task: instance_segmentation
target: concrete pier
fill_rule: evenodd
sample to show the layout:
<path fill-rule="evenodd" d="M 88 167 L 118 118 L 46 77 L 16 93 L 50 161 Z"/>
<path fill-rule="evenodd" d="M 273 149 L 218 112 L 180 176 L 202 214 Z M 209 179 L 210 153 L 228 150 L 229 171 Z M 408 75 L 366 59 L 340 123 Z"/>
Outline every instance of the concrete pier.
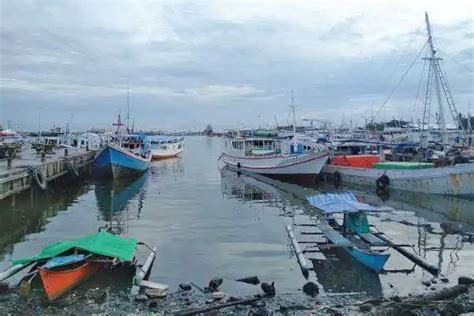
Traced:
<path fill-rule="evenodd" d="M 36 186 L 41 189 L 45 189 L 49 182 L 69 174 L 73 177 L 78 177 L 93 164 L 96 152 L 95 150 L 83 150 L 59 149 L 56 154 L 47 156 L 40 157 L 32 156 L 31 153 L 24 153 L 20 159 L 16 159 L 9 161 L 5 159 L 0 162 L 0 201 L 5 198 L 32 188 Z"/>

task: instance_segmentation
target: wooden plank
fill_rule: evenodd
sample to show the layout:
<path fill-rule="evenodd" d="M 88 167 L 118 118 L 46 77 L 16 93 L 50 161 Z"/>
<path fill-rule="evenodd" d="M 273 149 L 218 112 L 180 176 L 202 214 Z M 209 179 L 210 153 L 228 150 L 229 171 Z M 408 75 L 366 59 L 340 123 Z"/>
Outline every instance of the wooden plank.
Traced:
<path fill-rule="evenodd" d="M 325 223 L 321 224 L 319 224 L 318 227 L 324 235 L 330 242 L 339 247 L 347 247 L 352 246 L 352 243 L 342 235 L 332 228 L 329 224 Z"/>
<path fill-rule="evenodd" d="M 387 246 L 387 243 L 378 238 L 374 235 L 370 233 L 359 233 L 358 235 L 364 240 L 374 246 Z"/>
<path fill-rule="evenodd" d="M 169 286 L 168 285 L 155 282 L 148 281 L 146 280 L 142 280 L 139 285 L 141 287 L 149 289 L 157 289 L 163 291 L 164 291 L 168 290 Z"/>

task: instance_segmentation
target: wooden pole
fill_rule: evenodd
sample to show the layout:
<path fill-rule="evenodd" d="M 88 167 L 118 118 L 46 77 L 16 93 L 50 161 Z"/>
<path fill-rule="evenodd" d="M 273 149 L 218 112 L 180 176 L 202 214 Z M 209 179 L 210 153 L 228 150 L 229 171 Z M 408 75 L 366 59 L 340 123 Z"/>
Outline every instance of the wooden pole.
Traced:
<path fill-rule="evenodd" d="M 309 271 L 310 269 L 304 257 L 303 252 L 300 248 L 296 239 L 293 231 L 291 225 L 287 225 L 286 227 L 287 231 L 289 237 L 295 252 L 299 264 L 302 272 L 305 278 L 308 279 L 309 275 Z"/>
<path fill-rule="evenodd" d="M 15 274 L 19 272 L 31 264 L 29 263 L 27 264 L 21 264 L 13 265 L 6 270 L 0 273 L 0 282 L 1 282 Z"/>
<path fill-rule="evenodd" d="M 396 250 L 414 263 L 418 265 L 432 274 L 436 276 L 438 275 L 439 271 L 437 267 L 433 265 L 430 264 L 416 254 L 410 252 L 401 246 L 395 244 L 387 237 L 381 234 L 380 233 L 377 237 L 385 242 Z"/>
<path fill-rule="evenodd" d="M 138 286 L 140 286 L 140 284 L 144 279 L 150 269 L 153 262 L 156 256 L 157 249 L 156 247 L 151 250 L 151 251 L 147 259 L 141 268 L 137 268 L 137 270 L 136 274 L 134 278 L 134 284 Z"/>

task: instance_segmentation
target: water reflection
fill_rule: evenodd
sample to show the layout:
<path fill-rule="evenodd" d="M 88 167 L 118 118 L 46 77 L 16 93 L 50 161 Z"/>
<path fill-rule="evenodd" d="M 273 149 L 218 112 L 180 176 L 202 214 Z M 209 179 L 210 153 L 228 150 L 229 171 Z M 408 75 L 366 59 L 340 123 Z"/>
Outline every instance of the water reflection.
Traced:
<path fill-rule="evenodd" d="M 183 161 L 181 157 L 177 157 L 173 158 L 165 159 L 153 161 L 151 165 L 151 171 L 152 175 L 155 175 L 159 177 L 174 177 L 175 180 L 184 174 L 184 165 Z"/>
<path fill-rule="evenodd" d="M 462 222 L 467 224 L 474 225 L 474 211 L 473 213 L 474 198 L 449 196 L 433 195 L 429 196 L 429 195 L 416 194 L 408 192 L 400 193 L 402 192 L 394 192 L 391 196 L 391 200 L 400 201 L 415 205 L 432 212 L 444 215 L 448 219 L 454 221 Z"/>
<path fill-rule="evenodd" d="M 465 232 L 472 230 L 468 204 L 470 200 L 433 196 L 432 201 L 428 198 L 399 199 L 398 195 L 394 194 L 385 202 L 374 194 L 363 191 L 351 190 L 359 198 L 370 204 L 382 204 L 393 207 L 393 211 L 386 213 L 370 215 L 370 222 L 400 244 L 415 245 L 413 251 L 429 262 L 438 266 L 440 275 L 454 281 L 458 276 L 464 274 L 472 269 L 470 261 L 474 252 L 473 246 L 466 240 Z M 432 275 L 417 266 L 394 250 L 389 250 L 391 256 L 386 266 L 386 271 L 379 275 L 372 273 L 341 251 L 308 252 L 305 257 L 312 262 L 316 278 L 326 291 L 345 292 L 365 292 L 375 296 L 404 293 L 402 292 L 419 288 L 422 280 L 433 279 Z M 224 196 L 234 198 L 244 203 L 271 203 L 282 210 L 286 203 L 291 203 L 291 212 L 280 212 L 292 216 L 294 221 L 300 224 L 314 223 L 313 220 L 317 213 L 314 208 L 308 206 L 304 197 L 318 192 L 313 188 L 307 188 L 270 179 L 260 176 L 240 175 L 228 170 L 223 170 L 221 180 L 221 186 Z M 464 224 L 447 219 L 449 213 L 440 211 L 449 206 L 456 208 L 462 216 L 455 218 L 465 220 Z M 326 191 L 334 191 L 334 188 L 322 188 Z M 300 235 L 301 240 L 305 240 L 307 236 Z"/>
<path fill-rule="evenodd" d="M 127 223 L 132 219 L 140 219 L 144 198 L 145 200 L 145 190 L 144 186 L 148 178 L 149 174 L 148 172 L 137 177 L 111 180 L 105 180 L 97 182 L 95 186 L 95 190 L 98 212 L 98 219 L 107 222 L 105 225 L 100 227 L 99 229 L 111 230 L 115 233 L 120 234 L 127 232 Z M 136 198 L 136 203 L 131 203 Z"/>
<path fill-rule="evenodd" d="M 303 200 L 293 198 L 289 192 L 294 191 L 301 191 L 302 188 L 298 187 L 293 184 L 278 182 L 284 190 L 250 176 L 239 174 L 225 168 L 221 172 L 221 188 L 224 196 L 236 199 L 244 203 L 264 203 L 277 207 L 281 210 L 280 215 L 302 217 L 308 215 L 313 215 L 314 211 L 309 208 Z M 325 250 L 322 257 L 320 254 L 306 257 L 313 263 L 313 268 L 318 281 L 323 286 L 326 291 L 343 292 L 365 292 L 375 296 L 382 296 L 382 287 L 380 279 L 378 275 L 373 273 L 354 260 L 343 252 L 331 250 Z M 307 188 L 306 194 L 316 193 Z M 273 182 L 276 180 L 268 180 Z"/>
<path fill-rule="evenodd" d="M 462 257 L 461 252 L 466 244 L 470 244 L 468 234 L 474 230 L 472 226 L 474 215 L 472 211 L 472 201 L 468 198 L 432 195 L 432 196 L 408 193 L 392 192 L 390 199 L 382 202 L 394 208 L 394 212 L 384 215 L 379 224 L 386 223 L 396 223 L 399 231 L 403 226 L 412 227 L 416 232 L 416 238 L 406 238 L 407 243 L 415 240 L 416 251 L 421 257 L 435 262 L 441 274 L 454 271 Z M 373 193 L 356 191 L 357 195 L 374 203 L 382 203 Z M 468 253 L 472 250 L 468 249 Z"/>
<path fill-rule="evenodd" d="M 56 216 L 58 212 L 67 210 L 69 206 L 76 202 L 78 197 L 86 193 L 90 190 L 90 184 L 82 182 L 80 183 L 67 183 L 67 185 L 57 186 L 51 187 L 47 192 L 37 192 L 33 191 L 21 194 L 12 198 L 0 201 L 0 215 L 2 219 L 0 222 L 0 257 L 2 257 L 7 253 L 11 253 L 13 249 L 13 245 L 24 240 L 27 235 L 42 231 L 51 218 Z"/>
<path fill-rule="evenodd" d="M 324 250 L 323 252 L 325 259 L 313 258 L 309 258 L 310 262 L 312 262 L 314 271 L 317 277 L 319 283 L 324 286 L 324 290 L 342 293 L 349 292 L 364 292 L 369 294 L 372 296 L 382 296 L 382 286 L 379 275 L 371 272 L 343 252 L 339 252 L 334 250 Z M 343 275 L 341 278 L 341 271 Z"/>
<path fill-rule="evenodd" d="M 281 210 L 280 215 L 285 216 L 291 216 L 302 212 L 301 208 L 302 206 L 301 202 L 292 198 L 288 193 L 278 189 L 271 185 L 249 176 L 232 171 L 224 167 L 221 171 L 221 190 L 224 196 L 229 198 L 236 199 L 244 203 L 249 202 L 256 204 L 265 204 L 269 206 L 275 207 Z"/>
<path fill-rule="evenodd" d="M 377 200 L 378 203 L 383 202 L 389 205 L 392 205 L 401 210 L 418 212 L 423 217 L 431 221 L 441 222 L 447 220 L 454 221 L 470 225 L 474 225 L 474 212 L 472 212 L 474 203 L 474 197 L 464 197 L 437 195 L 431 195 L 408 192 L 409 191 L 392 191 L 387 199 L 382 200 L 378 197 L 370 190 L 361 190 L 361 187 L 350 185 L 346 185 L 339 190 L 346 191 L 354 191 L 367 197 L 372 200 Z M 322 189 L 330 191 L 334 191 L 334 187 L 330 184 L 322 185 Z"/>

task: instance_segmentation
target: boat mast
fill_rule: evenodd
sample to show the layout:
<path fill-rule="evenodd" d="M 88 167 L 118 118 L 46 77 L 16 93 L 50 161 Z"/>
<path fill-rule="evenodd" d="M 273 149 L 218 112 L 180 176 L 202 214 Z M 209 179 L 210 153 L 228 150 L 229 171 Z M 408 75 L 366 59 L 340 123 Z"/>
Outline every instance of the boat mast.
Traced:
<path fill-rule="evenodd" d="M 129 82 L 127 82 L 127 133 L 131 132 L 129 130 L 130 115 L 130 111 L 129 96 Z"/>
<path fill-rule="evenodd" d="M 438 100 L 439 110 L 439 122 L 441 129 L 442 142 L 443 146 L 448 146 L 448 141 L 446 129 L 446 123 L 444 113 L 444 109 L 441 92 L 439 73 L 440 69 L 438 67 L 439 63 L 437 61 L 442 59 L 435 56 L 436 52 L 433 43 L 430 23 L 427 11 L 425 14 L 426 25 L 428 34 L 428 41 L 430 49 L 431 57 L 425 59 L 430 60 L 430 66 L 432 67 L 434 76 L 435 86 L 436 91 Z"/>
<path fill-rule="evenodd" d="M 297 142 L 296 139 L 296 117 L 295 112 L 294 97 L 294 93 L 292 88 L 291 93 L 291 103 L 290 107 L 292 108 L 293 122 L 293 140 L 296 147 Z"/>

